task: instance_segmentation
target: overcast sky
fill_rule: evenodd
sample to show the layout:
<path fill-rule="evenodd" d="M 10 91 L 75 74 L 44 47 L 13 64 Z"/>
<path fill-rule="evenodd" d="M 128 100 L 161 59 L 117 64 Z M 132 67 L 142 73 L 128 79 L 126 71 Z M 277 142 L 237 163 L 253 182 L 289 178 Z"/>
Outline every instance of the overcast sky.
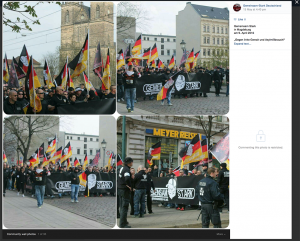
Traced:
<path fill-rule="evenodd" d="M 93 115 L 87 115 L 77 116 L 72 115 L 68 116 L 61 116 L 60 122 L 59 131 L 62 131 L 70 133 L 83 134 L 83 133 L 93 135 L 99 135 L 99 116 Z"/>
<path fill-rule="evenodd" d="M 47 54 L 47 52 L 54 52 L 57 46 L 60 46 L 61 40 L 61 7 L 54 2 L 50 4 L 45 2 L 36 6 L 37 19 L 30 16 L 30 18 L 35 20 L 41 18 L 40 21 L 41 25 L 36 25 L 28 24 L 32 29 L 32 31 L 23 30 L 19 33 L 12 32 L 10 27 L 3 26 L 3 59 L 6 51 L 7 54 L 7 58 L 11 60 L 13 56 L 15 57 L 19 56 L 25 43 L 28 53 L 33 56 L 33 58 L 39 61 L 43 59 L 43 55 Z M 4 10 L 6 16 L 13 21 L 18 17 L 20 17 L 22 21 L 24 19 L 30 23 L 30 20 L 15 12 Z M 85 6 L 90 6 L 90 2 L 83 2 Z M 38 2 L 27 2 L 32 6 Z M 25 15 L 29 17 L 29 14 Z"/>
<path fill-rule="evenodd" d="M 158 34 L 162 33 L 164 35 L 176 35 L 176 16 L 178 12 L 184 9 L 187 1 L 174 2 L 170 1 L 150 2 L 143 1 L 140 3 L 143 9 L 147 10 L 149 16 L 146 16 L 152 20 L 149 21 L 148 30 L 142 30 L 137 28 L 136 32 L 142 32 L 146 34 Z M 223 8 L 226 7 L 228 8 L 228 4 L 226 2 L 210 1 L 191 1 L 192 4 L 208 6 Z"/>

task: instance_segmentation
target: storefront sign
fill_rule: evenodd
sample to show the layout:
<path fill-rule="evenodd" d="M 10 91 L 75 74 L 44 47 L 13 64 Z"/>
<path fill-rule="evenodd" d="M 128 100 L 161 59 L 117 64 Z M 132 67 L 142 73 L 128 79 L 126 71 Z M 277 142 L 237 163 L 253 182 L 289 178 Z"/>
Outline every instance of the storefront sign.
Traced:
<path fill-rule="evenodd" d="M 189 132 L 179 131 L 164 129 L 159 129 L 153 128 L 155 129 L 146 129 L 146 133 L 149 134 L 151 134 L 155 136 L 167 137 L 181 139 L 192 139 L 199 133 L 195 133 Z M 202 139 L 206 139 L 205 138 L 204 136 L 200 134 L 200 138 Z"/>

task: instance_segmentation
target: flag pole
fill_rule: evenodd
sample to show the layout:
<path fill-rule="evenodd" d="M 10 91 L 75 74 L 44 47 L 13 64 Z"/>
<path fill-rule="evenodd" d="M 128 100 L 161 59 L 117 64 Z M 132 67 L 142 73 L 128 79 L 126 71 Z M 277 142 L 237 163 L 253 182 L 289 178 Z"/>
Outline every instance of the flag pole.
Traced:
<path fill-rule="evenodd" d="M 32 66 L 31 72 L 32 78 L 32 83 L 33 89 L 32 87 L 33 91 L 33 95 L 34 107 L 35 111 L 34 113 L 36 116 L 36 109 L 35 94 L 36 96 L 34 81 L 34 75 L 33 68 L 33 64 L 32 55 L 31 57 L 31 61 L 30 59 Z"/>
<path fill-rule="evenodd" d="M 89 79 L 89 27 L 88 30 L 88 72 L 87 70 L 88 74 L 88 81 Z M 89 95 L 89 91 L 87 88 L 87 95 Z"/>
<path fill-rule="evenodd" d="M 65 90 L 67 90 L 67 86 L 68 76 L 68 54 L 67 56 L 67 62 L 66 75 L 66 85 L 65 83 L 66 87 L 65 85 Z"/>

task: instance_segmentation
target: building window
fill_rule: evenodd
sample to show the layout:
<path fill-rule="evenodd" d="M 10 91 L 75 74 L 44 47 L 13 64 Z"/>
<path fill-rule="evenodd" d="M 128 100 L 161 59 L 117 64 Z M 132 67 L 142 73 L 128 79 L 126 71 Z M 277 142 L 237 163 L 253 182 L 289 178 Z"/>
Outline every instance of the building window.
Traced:
<path fill-rule="evenodd" d="M 161 45 L 161 49 L 164 49 L 164 45 Z"/>
<path fill-rule="evenodd" d="M 144 37 L 144 40 L 146 40 L 146 37 Z"/>
<path fill-rule="evenodd" d="M 219 27 L 217 27 L 217 33 L 219 33 Z"/>
<path fill-rule="evenodd" d="M 164 38 L 161 38 L 161 43 L 164 43 Z"/>
<path fill-rule="evenodd" d="M 220 53 L 219 49 L 218 51 L 217 49 L 217 55 L 221 54 Z"/>
<path fill-rule="evenodd" d="M 219 38 L 217 38 L 217 45 L 221 44 L 219 42 Z"/>
<path fill-rule="evenodd" d="M 204 24 L 203 28 L 203 32 L 206 32 L 206 26 Z"/>
<path fill-rule="evenodd" d="M 207 32 L 210 32 L 210 28 L 211 27 L 207 26 Z"/>
<path fill-rule="evenodd" d="M 79 159 L 79 163 L 81 163 L 81 159 Z"/>
<path fill-rule="evenodd" d="M 96 10 L 96 19 L 100 18 L 100 9 L 99 5 L 97 5 Z"/>
<path fill-rule="evenodd" d="M 67 139 L 69 139 L 69 136 L 67 136 Z"/>
<path fill-rule="evenodd" d="M 209 57 L 210 55 L 210 49 L 208 49 L 207 54 Z"/>
<path fill-rule="evenodd" d="M 164 55 L 164 50 L 161 50 L 161 55 Z"/>
<path fill-rule="evenodd" d="M 154 41 L 157 41 L 157 38 L 154 38 Z"/>
<path fill-rule="evenodd" d="M 84 154 L 87 154 L 87 150 L 84 150 Z"/>
<path fill-rule="evenodd" d="M 176 42 L 176 39 L 173 39 L 173 42 Z"/>
<path fill-rule="evenodd" d="M 171 63 L 170 62 L 170 60 L 167 60 L 167 64 Z"/>
<path fill-rule="evenodd" d="M 72 140 L 72 136 L 70 136 L 71 141 Z"/>
<path fill-rule="evenodd" d="M 221 27 L 221 34 L 225 33 L 223 31 L 223 27 Z"/>
<path fill-rule="evenodd" d="M 170 56 L 170 50 L 167 50 L 167 55 Z"/>
<path fill-rule="evenodd" d="M 147 37 L 147 40 L 149 40 L 149 37 Z"/>
<path fill-rule="evenodd" d="M 229 53 L 228 52 L 227 48 L 225 51 L 225 54 Z"/>
<path fill-rule="evenodd" d="M 206 44 L 206 37 L 204 37 L 204 44 Z"/>
<path fill-rule="evenodd" d="M 212 55 L 215 55 L 215 50 L 213 48 L 212 53 Z"/>
<path fill-rule="evenodd" d="M 100 139 L 96 138 L 96 142 L 100 141 L 98 140 Z"/>
<path fill-rule="evenodd" d="M 80 137 L 77 137 L 77 140 L 80 140 Z"/>
<path fill-rule="evenodd" d="M 84 149 L 87 149 L 87 144 L 84 144 Z"/>
<path fill-rule="evenodd" d="M 210 37 L 207 37 L 207 44 L 210 44 Z"/>
<path fill-rule="evenodd" d="M 203 49 L 203 56 L 206 56 L 206 49 Z"/>
<path fill-rule="evenodd" d="M 87 138 L 84 138 L 84 142 L 87 142 Z"/>
<path fill-rule="evenodd" d="M 224 39 L 222 37 L 221 42 L 221 44 L 224 45 Z"/>
<path fill-rule="evenodd" d="M 213 38 L 213 43 L 215 46 L 215 38 Z"/>
<path fill-rule="evenodd" d="M 69 21 L 69 11 L 67 9 L 65 22 L 68 23 Z"/>
<path fill-rule="evenodd" d="M 72 158 L 70 158 L 70 162 L 72 162 Z"/>
<path fill-rule="evenodd" d="M 77 154 L 80 154 L 80 149 L 77 149 Z"/>
<path fill-rule="evenodd" d="M 213 33 L 215 33 L 215 27 L 213 25 Z"/>
<path fill-rule="evenodd" d="M 228 32 L 228 29 L 226 27 L 225 29 L 225 34 L 229 33 Z"/>
<path fill-rule="evenodd" d="M 175 57 L 176 54 L 176 50 L 174 48 L 173 53 Z"/>
<path fill-rule="evenodd" d="M 93 155 L 93 151 L 94 150 L 90 149 L 90 155 Z"/>
<path fill-rule="evenodd" d="M 93 141 L 93 138 L 90 138 L 90 141 Z"/>
<path fill-rule="evenodd" d="M 216 118 L 218 119 L 215 121 L 219 122 L 222 122 L 222 116 L 217 116 Z"/>
<path fill-rule="evenodd" d="M 170 40 L 171 39 L 167 38 L 167 42 L 170 42 Z"/>

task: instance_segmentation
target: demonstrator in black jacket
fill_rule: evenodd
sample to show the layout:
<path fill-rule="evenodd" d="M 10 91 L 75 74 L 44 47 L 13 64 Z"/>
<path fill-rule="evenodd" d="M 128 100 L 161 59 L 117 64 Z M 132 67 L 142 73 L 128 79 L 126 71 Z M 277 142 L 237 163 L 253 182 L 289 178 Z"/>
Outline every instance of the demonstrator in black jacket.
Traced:
<path fill-rule="evenodd" d="M 134 217 L 142 217 L 144 216 L 145 204 L 145 199 L 147 184 L 147 175 L 144 169 L 144 166 L 140 165 L 137 170 L 139 172 L 135 174 L 134 183 L 135 192 L 134 195 Z"/>
<path fill-rule="evenodd" d="M 78 200 L 79 186 L 80 182 L 79 177 L 79 171 L 77 167 L 75 167 L 74 172 L 72 172 L 70 173 L 71 183 L 71 202 L 75 202 L 74 201 L 77 203 L 79 202 Z"/>

